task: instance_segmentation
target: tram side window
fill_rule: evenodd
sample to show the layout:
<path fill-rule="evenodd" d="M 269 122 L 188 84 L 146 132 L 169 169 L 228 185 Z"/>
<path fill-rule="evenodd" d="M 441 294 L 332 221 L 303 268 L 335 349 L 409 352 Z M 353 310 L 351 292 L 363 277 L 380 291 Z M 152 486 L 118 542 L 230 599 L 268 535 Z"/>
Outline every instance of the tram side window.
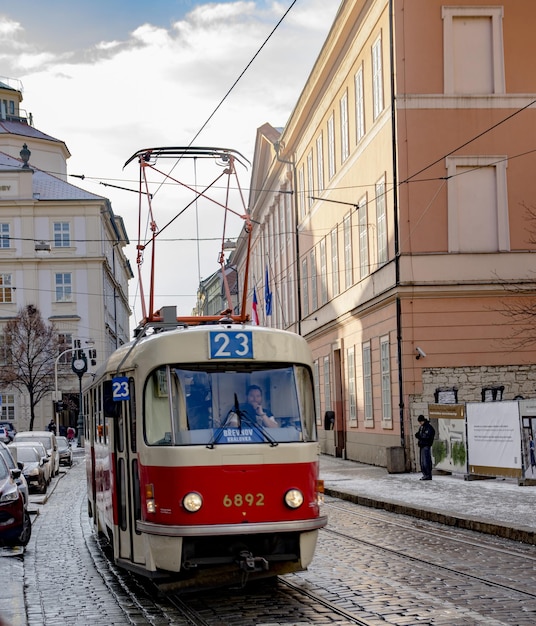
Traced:
<path fill-rule="evenodd" d="M 172 434 L 173 430 L 171 421 L 170 402 L 168 387 L 168 377 L 167 368 L 163 367 L 154 371 L 147 381 L 144 397 L 144 423 L 145 437 L 148 445 L 172 445 Z"/>
<path fill-rule="evenodd" d="M 314 386 L 311 371 L 303 367 L 295 367 L 296 382 L 300 407 L 300 412 L 303 417 L 302 421 L 304 430 L 304 439 L 307 441 L 317 441 L 316 422 L 316 409 L 314 401 Z"/>
<path fill-rule="evenodd" d="M 130 431 L 131 453 L 137 453 L 137 421 L 136 398 L 134 379 L 130 376 L 129 383 L 129 391 L 130 399 L 126 406 L 128 422 L 130 425 Z"/>

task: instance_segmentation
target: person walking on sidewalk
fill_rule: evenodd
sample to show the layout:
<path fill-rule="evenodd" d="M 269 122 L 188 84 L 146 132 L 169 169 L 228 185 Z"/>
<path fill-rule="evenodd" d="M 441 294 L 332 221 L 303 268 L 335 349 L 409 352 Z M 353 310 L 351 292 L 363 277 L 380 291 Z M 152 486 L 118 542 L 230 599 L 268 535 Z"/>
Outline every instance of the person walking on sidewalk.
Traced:
<path fill-rule="evenodd" d="M 415 435 L 418 441 L 418 445 L 420 449 L 420 466 L 423 475 L 420 480 L 432 480 L 432 462 L 431 449 L 435 436 L 435 430 L 428 420 L 423 415 L 419 415 L 418 420 L 420 427 Z"/>

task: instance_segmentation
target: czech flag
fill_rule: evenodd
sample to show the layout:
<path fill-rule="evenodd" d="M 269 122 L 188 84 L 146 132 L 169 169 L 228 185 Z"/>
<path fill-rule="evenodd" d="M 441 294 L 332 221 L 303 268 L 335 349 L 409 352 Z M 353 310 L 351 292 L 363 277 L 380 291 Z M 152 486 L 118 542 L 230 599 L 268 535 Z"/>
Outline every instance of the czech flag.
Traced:
<path fill-rule="evenodd" d="M 252 312 L 253 322 L 255 325 L 259 325 L 258 308 L 258 304 L 256 291 L 255 286 L 253 291 Z"/>

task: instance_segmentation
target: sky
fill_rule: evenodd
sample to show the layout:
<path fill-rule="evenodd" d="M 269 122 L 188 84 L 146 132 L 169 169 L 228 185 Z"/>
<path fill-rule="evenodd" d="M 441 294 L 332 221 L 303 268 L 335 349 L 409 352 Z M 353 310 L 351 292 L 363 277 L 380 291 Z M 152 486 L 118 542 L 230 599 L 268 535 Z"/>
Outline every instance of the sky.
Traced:
<path fill-rule="evenodd" d="M 69 182 L 111 200 L 113 211 L 124 219 L 131 244 L 125 250 L 136 276 L 136 247 L 138 236 L 138 194 L 109 186 L 137 189 L 138 165 L 122 166 L 139 149 L 160 146 L 212 146 L 234 149 L 252 162 L 256 130 L 266 122 L 277 128 L 285 125 L 326 38 L 340 4 L 339 0 L 222 0 L 211 2 L 199 0 L 78 0 L 27 0 L 21 3 L 5 3 L 0 10 L 0 76 L 22 81 L 24 98 L 21 107 L 31 114 L 35 128 L 65 142 L 71 154 L 67 163 Z M 179 315 L 189 315 L 195 305 L 198 283 L 218 270 L 218 258 L 223 232 L 224 211 L 214 203 L 197 201 L 172 222 L 156 248 L 155 308 L 176 304 Z M 162 228 L 191 202 L 193 194 L 165 187 L 155 196 L 152 206 L 157 227 Z M 179 180 L 202 186 L 221 174 L 217 165 L 207 162 L 194 167 L 191 159 L 172 172 Z M 138 280 L 130 282 L 130 302 L 133 312 L 132 329 L 141 317 Z M 229 239 L 238 234 L 244 221 L 232 214 L 224 230 Z M 247 204 L 250 169 L 237 167 L 239 180 Z M 236 211 L 243 214 L 239 196 L 230 198 Z M 243 75 L 225 99 L 225 95 L 245 70 Z M 269 36 L 290 7 L 286 16 L 273 34 Z M 148 260 L 144 260 L 143 273 L 148 271 Z"/>

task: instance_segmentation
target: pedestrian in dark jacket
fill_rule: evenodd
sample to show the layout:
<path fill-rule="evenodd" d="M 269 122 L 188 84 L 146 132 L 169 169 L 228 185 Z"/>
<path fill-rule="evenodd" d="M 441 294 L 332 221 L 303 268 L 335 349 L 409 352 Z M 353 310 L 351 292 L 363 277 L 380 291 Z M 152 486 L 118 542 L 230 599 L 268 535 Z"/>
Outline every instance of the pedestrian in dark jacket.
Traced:
<path fill-rule="evenodd" d="M 420 427 L 415 436 L 418 441 L 418 445 L 420 449 L 420 466 L 423 475 L 420 480 L 432 480 L 432 462 L 431 449 L 435 436 L 435 430 L 428 420 L 423 415 L 419 415 L 418 420 Z"/>

